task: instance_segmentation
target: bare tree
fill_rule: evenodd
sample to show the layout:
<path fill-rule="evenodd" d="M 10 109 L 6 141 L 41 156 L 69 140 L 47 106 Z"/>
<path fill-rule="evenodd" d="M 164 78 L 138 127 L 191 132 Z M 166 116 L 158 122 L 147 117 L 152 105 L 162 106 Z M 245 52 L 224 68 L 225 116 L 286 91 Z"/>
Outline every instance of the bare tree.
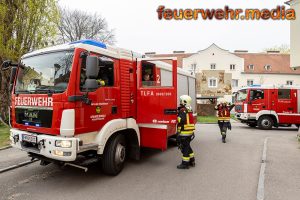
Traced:
<path fill-rule="evenodd" d="M 110 44 L 115 44 L 115 39 L 114 30 L 110 30 L 105 19 L 96 13 L 94 14 L 90 14 L 84 11 L 76 10 L 72 10 L 65 8 L 61 8 L 60 11 L 61 18 L 60 23 L 58 26 L 59 30 L 58 43 L 64 43 L 71 42 L 84 39 L 91 39 L 98 40 L 105 43 Z"/>
<path fill-rule="evenodd" d="M 274 46 L 270 48 L 266 48 L 264 49 L 265 53 L 267 51 L 280 51 L 280 53 L 285 54 L 289 54 L 290 52 L 290 46 L 287 44 L 283 44 L 279 46 Z"/>

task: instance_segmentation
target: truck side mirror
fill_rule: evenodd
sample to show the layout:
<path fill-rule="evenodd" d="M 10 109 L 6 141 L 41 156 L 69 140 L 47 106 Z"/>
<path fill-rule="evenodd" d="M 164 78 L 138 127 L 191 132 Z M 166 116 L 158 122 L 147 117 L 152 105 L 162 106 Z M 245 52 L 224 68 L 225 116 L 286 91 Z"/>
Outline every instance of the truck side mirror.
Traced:
<path fill-rule="evenodd" d="M 87 56 L 86 61 L 86 75 L 88 79 L 96 79 L 98 75 L 99 71 L 99 62 L 98 57 L 94 56 Z"/>
<path fill-rule="evenodd" d="M 11 60 L 7 60 L 3 62 L 1 66 L 1 70 L 4 71 L 9 69 L 12 63 L 12 61 Z"/>
<path fill-rule="evenodd" d="M 94 56 L 87 56 L 86 61 L 86 74 L 87 80 L 86 78 L 85 83 L 83 87 L 84 88 L 88 90 L 93 90 L 98 88 L 98 84 L 97 79 L 96 81 L 99 71 L 99 62 L 98 57 Z"/>
<path fill-rule="evenodd" d="M 14 81 L 17 73 L 17 69 L 19 68 L 15 67 L 12 67 L 11 70 L 10 78 L 9 87 L 9 91 L 11 92 L 13 87 Z"/>

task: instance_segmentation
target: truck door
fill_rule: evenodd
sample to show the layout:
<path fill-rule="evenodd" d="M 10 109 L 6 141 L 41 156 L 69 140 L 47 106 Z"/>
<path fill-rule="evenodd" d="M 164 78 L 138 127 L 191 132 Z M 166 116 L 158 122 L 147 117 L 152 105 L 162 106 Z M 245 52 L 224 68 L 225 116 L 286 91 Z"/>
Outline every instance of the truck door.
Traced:
<path fill-rule="evenodd" d="M 161 59 L 155 58 L 157 59 L 142 59 L 137 61 L 137 122 L 140 128 L 141 142 L 141 146 L 151 148 L 165 150 L 167 146 L 168 137 L 176 133 L 177 113 L 177 60 L 164 58 L 164 62 L 160 61 Z M 166 62 L 172 63 L 170 65 Z"/>
<path fill-rule="evenodd" d="M 282 88 L 277 90 L 277 103 L 275 100 L 276 109 L 279 119 L 279 123 L 286 124 L 284 123 L 289 124 L 293 122 L 295 117 L 297 116 L 293 115 L 297 112 L 297 107 L 295 106 L 296 96 L 298 95 L 293 93 L 291 89 Z"/>
<path fill-rule="evenodd" d="M 90 99 L 90 104 L 86 103 L 82 101 L 77 101 L 76 121 L 77 133 L 90 133 L 97 132 L 110 120 L 119 117 L 120 109 L 120 90 L 117 84 L 118 80 L 116 74 L 118 74 L 119 60 L 102 55 L 93 53 L 94 54 L 90 54 L 99 58 L 99 71 L 97 79 L 98 83 L 98 88 L 87 92 L 86 93 L 85 84 L 86 77 L 85 72 L 85 58 L 82 58 L 81 66 L 78 75 L 79 82 L 78 87 L 76 94 L 77 97 L 82 97 L 84 94 L 89 101 Z"/>
<path fill-rule="evenodd" d="M 166 62 L 162 62 L 160 58 L 154 59 L 142 59 L 138 61 L 137 70 L 137 123 L 164 124 L 176 124 L 177 112 L 177 60 L 169 58 L 163 58 L 163 60 L 171 61 L 172 65 L 167 64 Z"/>
<path fill-rule="evenodd" d="M 249 113 L 256 113 L 262 110 L 268 109 L 267 108 L 268 95 L 265 94 L 265 90 L 261 89 L 251 89 L 250 92 L 250 101 L 251 103 L 248 110 Z"/>

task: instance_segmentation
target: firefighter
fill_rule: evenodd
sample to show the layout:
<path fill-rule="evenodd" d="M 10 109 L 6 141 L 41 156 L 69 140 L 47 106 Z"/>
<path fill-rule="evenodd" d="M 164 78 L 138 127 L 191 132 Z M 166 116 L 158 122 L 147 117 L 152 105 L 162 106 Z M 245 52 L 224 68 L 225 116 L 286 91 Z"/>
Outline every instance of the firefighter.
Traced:
<path fill-rule="evenodd" d="M 184 95 L 180 97 L 180 106 L 178 109 L 178 116 L 177 121 L 178 119 L 177 130 L 177 140 L 178 146 L 182 153 L 182 163 L 176 167 L 179 169 L 188 169 L 190 165 L 191 166 L 194 167 L 195 165 L 195 160 L 194 153 L 190 145 L 190 143 L 194 138 L 194 134 L 195 126 L 193 118 L 193 113 L 191 107 L 191 101 L 192 101 L 191 97 L 187 95 Z"/>
<path fill-rule="evenodd" d="M 218 123 L 222 137 L 222 142 L 225 143 L 226 143 L 226 137 L 227 129 L 231 130 L 230 116 L 230 112 L 233 108 L 236 105 L 231 105 L 223 98 L 218 100 L 220 102 L 216 107 L 215 105 L 215 110 L 217 110 L 218 119 Z"/>

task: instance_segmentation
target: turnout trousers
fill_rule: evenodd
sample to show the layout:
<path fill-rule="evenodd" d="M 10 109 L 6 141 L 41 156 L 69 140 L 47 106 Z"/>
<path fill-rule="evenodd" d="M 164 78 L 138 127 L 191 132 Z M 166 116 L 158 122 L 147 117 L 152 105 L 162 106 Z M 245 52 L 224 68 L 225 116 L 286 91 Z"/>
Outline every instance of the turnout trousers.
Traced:
<path fill-rule="evenodd" d="M 227 132 L 228 129 L 232 130 L 231 129 L 231 123 L 228 121 L 223 121 L 219 120 L 218 123 L 222 137 L 223 141 L 225 141 Z"/>
<path fill-rule="evenodd" d="M 194 160 L 194 153 L 192 149 L 190 144 L 192 140 L 192 135 L 190 136 L 179 136 L 181 146 L 180 150 L 181 148 L 182 156 L 182 163 L 188 165 L 189 165 L 189 161 L 194 162 L 195 158 Z"/>

